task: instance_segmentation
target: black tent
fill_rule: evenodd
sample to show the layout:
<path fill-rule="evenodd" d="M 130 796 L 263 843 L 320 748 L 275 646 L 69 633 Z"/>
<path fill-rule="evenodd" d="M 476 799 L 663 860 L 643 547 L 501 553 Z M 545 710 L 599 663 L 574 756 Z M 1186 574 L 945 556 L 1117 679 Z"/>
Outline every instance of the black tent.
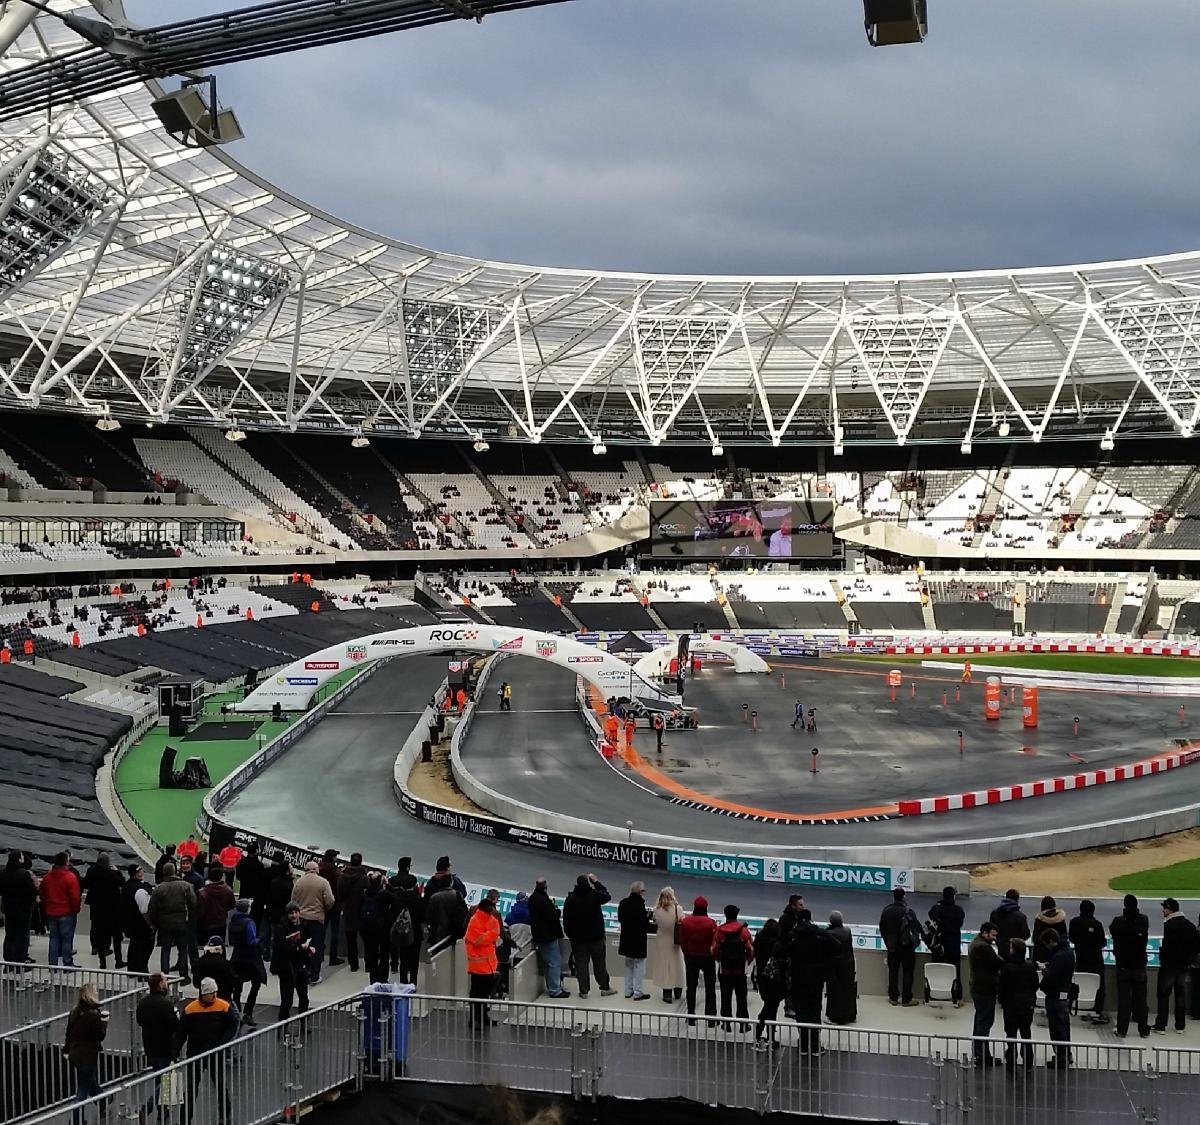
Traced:
<path fill-rule="evenodd" d="M 626 632 L 624 636 L 614 641 L 610 641 L 607 646 L 607 651 L 611 653 L 638 652 L 643 653 L 652 651 L 654 646 L 632 632 Z"/>

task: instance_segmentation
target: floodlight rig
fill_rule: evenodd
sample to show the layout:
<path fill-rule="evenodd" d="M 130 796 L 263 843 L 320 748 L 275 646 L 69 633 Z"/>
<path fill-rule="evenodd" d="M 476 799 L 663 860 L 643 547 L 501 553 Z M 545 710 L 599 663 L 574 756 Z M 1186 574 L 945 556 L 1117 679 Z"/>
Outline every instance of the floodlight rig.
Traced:
<path fill-rule="evenodd" d="M 180 89 L 154 99 L 152 107 L 167 133 L 181 145 L 191 148 L 203 148 L 230 143 L 243 138 L 244 134 L 232 109 L 220 109 L 217 97 L 217 80 L 215 74 L 182 77 Z M 208 86 L 207 102 L 196 87 Z"/>

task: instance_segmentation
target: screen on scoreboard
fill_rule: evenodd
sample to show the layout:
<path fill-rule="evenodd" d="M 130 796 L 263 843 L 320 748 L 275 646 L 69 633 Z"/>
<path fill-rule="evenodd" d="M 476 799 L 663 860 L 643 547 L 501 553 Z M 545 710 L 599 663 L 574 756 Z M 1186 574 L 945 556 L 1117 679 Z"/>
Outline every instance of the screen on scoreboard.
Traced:
<path fill-rule="evenodd" d="M 772 500 L 652 501 L 650 506 L 651 522 L 651 555 L 662 557 L 787 559 L 792 558 L 829 558 L 833 553 L 832 502 L 826 499 L 808 500 Z"/>

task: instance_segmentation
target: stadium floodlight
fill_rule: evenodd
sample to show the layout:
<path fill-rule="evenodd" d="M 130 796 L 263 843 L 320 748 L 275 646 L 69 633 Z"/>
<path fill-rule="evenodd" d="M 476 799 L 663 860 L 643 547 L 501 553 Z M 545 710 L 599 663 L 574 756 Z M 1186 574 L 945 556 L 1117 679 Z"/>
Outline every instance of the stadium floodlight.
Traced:
<path fill-rule="evenodd" d="M 721 445 L 719 441 L 715 441 L 712 446 L 711 452 L 714 457 L 719 457 L 723 456 L 724 452 L 723 446 Z"/>
<path fill-rule="evenodd" d="M 607 453 L 607 447 L 598 437 L 592 446 L 592 454 L 599 456 Z"/>
<path fill-rule="evenodd" d="M 1115 444 L 1114 435 L 1112 429 L 1107 429 L 1099 442 L 1101 450 L 1106 452 L 1113 451 Z"/>
<path fill-rule="evenodd" d="M 1190 439 L 1194 433 L 1194 427 L 1190 424 L 1185 423 L 1180 428 L 1180 435 L 1186 439 Z"/>
<path fill-rule="evenodd" d="M 473 447 L 474 451 L 478 453 L 484 453 L 489 451 L 490 447 L 489 443 L 484 439 L 482 433 L 476 435 Z"/>
<path fill-rule="evenodd" d="M 121 428 L 121 424 L 119 420 L 105 414 L 96 421 L 96 429 L 105 432 L 115 432 Z"/>
<path fill-rule="evenodd" d="M 1007 419 L 1002 419 L 999 424 L 997 433 L 1002 438 L 1006 438 L 1010 435 L 1011 429 L 1010 425 Z"/>
<path fill-rule="evenodd" d="M 928 33 L 927 0 L 864 0 L 864 23 L 868 41 L 873 46 L 880 46 L 923 42 Z"/>
<path fill-rule="evenodd" d="M 224 432 L 225 439 L 233 443 L 238 443 L 246 440 L 246 433 L 242 430 L 236 427 L 232 427 Z"/>
<path fill-rule="evenodd" d="M 200 148 L 227 144 L 243 138 L 244 134 L 233 111 L 229 109 L 220 109 L 217 102 L 215 74 L 203 77 L 184 79 L 181 88 L 156 98 L 152 103 L 152 108 L 166 131 L 172 138 L 185 147 Z M 209 90 L 208 101 L 196 86 L 207 85 Z"/>
<path fill-rule="evenodd" d="M 493 325 L 489 310 L 468 306 L 406 298 L 401 303 L 406 363 L 414 402 L 428 405 L 435 402 L 462 374 L 467 365 L 491 334 Z"/>
<path fill-rule="evenodd" d="M 352 438 L 350 443 L 353 448 L 364 448 L 370 446 L 370 439 L 360 432 Z"/>
<path fill-rule="evenodd" d="M 960 446 L 960 450 L 963 455 L 971 455 L 973 446 L 970 439 L 964 439 Z"/>
<path fill-rule="evenodd" d="M 32 164 L 12 170 L 0 184 L 0 199 L 10 199 L 7 209 L 0 208 L 0 295 L 34 274 L 84 234 L 104 206 L 109 194 L 107 186 L 72 160 L 43 153 Z"/>
<path fill-rule="evenodd" d="M 180 378 L 198 381 L 215 366 L 231 347 L 252 328 L 255 323 L 287 293 L 291 279 L 290 272 L 272 261 L 244 253 L 227 244 L 216 244 L 196 262 L 189 275 L 190 296 L 181 301 L 182 319 L 178 373 Z"/>

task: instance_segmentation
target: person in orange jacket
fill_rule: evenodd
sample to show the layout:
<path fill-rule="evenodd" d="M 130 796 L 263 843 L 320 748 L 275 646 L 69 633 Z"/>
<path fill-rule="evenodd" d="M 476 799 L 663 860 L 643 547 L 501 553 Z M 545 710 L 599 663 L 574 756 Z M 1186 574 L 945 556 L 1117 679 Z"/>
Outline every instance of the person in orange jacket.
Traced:
<path fill-rule="evenodd" d="M 636 727 L 636 719 L 632 716 L 628 716 L 625 721 L 624 728 L 626 743 L 627 748 L 632 749 Z"/>
<path fill-rule="evenodd" d="M 464 941 L 469 979 L 469 995 L 471 999 L 469 1025 L 480 1030 L 496 1022 L 489 1017 L 487 1001 L 493 994 L 498 966 L 497 945 L 501 936 L 501 924 L 491 900 L 485 897 L 471 914 L 467 924 Z"/>

